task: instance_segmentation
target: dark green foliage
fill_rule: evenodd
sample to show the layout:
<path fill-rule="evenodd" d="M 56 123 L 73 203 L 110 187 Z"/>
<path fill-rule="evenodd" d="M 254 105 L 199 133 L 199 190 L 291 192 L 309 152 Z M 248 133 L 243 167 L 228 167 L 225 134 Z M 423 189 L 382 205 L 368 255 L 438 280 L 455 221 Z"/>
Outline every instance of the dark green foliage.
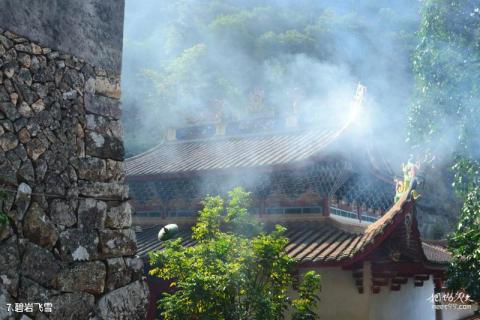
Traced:
<path fill-rule="evenodd" d="M 316 319 L 315 308 L 319 299 L 318 295 L 314 293 L 320 289 L 320 276 L 313 271 L 309 271 L 304 275 L 304 279 L 299 289 L 299 299 L 294 300 L 293 304 L 295 311 L 292 320 L 312 320 Z"/>
<path fill-rule="evenodd" d="M 453 1 L 447 0 L 435 1 L 431 0 L 424 3 L 421 27 L 419 33 L 419 43 L 414 56 L 414 70 L 416 81 L 416 100 L 411 109 L 409 139 L 423 149 L 427 146 L 437 155 L 451 156 L 453 151 L 468 157 L 479 156 L 480 140 L 476 138 L 480 133 L 478 124 L 480 120 L 480 38 L 477 34 L 480 30 L 480 14 L 478 1 Z M 452 145 L 457 146 L 452 150 Z"/>
<path fill-rule="evenodd" d="M 480 298 L 480 165 L 480 33 L 480 3 L 476 1 L 429 0 L 423 3 L 421 28 L 419 32 L 419 45 L 415 52 L 414 69 L 416 80 L 416 99 L 411 110 L 409 137 L 410 142 L 416 147 L 419 154 L 425 152 L 444 161 L 453 161 L 454 189 L 458 195 L 464 202 L 457 229 L 450 238 L 450 249 L 453 254 L 454 260 L 450 269 L 449 286 L 455 289 L 465 288 L 476 300 Z"/>
<path fill-rule="evenodd" d="M 300 298 L 292 301 L 286 292 L 292 283 L 292 259 L 283 251 L 288 242 L 284 236 L 285 228 L 278 226 L 270 233 L 264 232 L 260 224 L 248 214 L 249 194 L 237 187 L 229 193 L 229 199 L 225 207 L 223 199 L 219 197 L 206 197 L 197 225 L 193 227 L 193 238 L 198 242 L 193 246 L 185 248 L 181 244 L 181 239 L 166 241 L 164 250 L 150 253 L 151 274 L 167 280 L 174 279 L 173 287 L 177 290 L 172 294 L 167 294 L 157 303 L 165 320 L 182 319 L 284 319 L 284 312 L 293 305 L 295 312 L 295 319 L 313 319 L 315 305 L 318 300 L 318 291 L 320 287 L 320 276 L 313 272 L 307 272 L 299 291 Z"/>
<path fill-rule="evenodd" d="M 456 290 L 465 289 L 472 297 L 475 301 L 480 301 L 480 187 L 476 187 L 468 193 L 463 207 L 460 220 L 457 229 L 450 239 L 449 245 L 454 258 L 453 262 L 449 270 L 449 287 Z"/>

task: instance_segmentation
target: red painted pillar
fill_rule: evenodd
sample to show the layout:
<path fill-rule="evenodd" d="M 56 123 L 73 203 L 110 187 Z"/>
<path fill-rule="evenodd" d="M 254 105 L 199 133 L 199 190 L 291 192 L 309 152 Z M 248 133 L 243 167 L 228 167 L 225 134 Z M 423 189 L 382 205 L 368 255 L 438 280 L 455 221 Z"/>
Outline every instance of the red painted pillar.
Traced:
<path fill-rule="evenodd" d="M 323 211 L 323 216 L 327 217 L 330 216 L 330 209 L 329 200 L 328 196 L 327 196 L 322 199 Z"/>

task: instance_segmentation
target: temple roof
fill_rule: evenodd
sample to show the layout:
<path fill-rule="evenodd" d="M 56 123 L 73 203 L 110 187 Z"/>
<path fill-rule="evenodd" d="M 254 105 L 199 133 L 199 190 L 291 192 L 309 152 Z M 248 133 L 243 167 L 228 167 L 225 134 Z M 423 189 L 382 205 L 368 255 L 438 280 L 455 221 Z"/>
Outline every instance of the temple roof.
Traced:
<path fill-rule="evenodd" d="M 125 160 L 127 176 L 178 174 L 235 168 L 240 169 L 246 168 L 280 166 L 304 161 L 314 156 L 319 155 L 338 137 L 339 133 L 338 129 L 312 129 L 308 130 L 294 130 L 273 133 L 253 134 L 247 134 L 236 136 L 229 136 L 185 141 L 183 140 L 165 142 L 143 153 Z"/>
<path fill-rule="evenodd" d="M 444 247 L 440 246 L 433 245 L 425 241 L 426 242 L 422 242 L 423 251 L 428 261 L 433 261 L 439 263 L 449 263 L 451 260 L 451 254 Z"/>
<path fill-rule="evenodd" d="M 366 227 L 357 228 L 344 221 L 340 221 L 332 217 L 324 217 L 320 216 L 316 219 L 311 221 L 279 222 L 287 228 L 285 236 L 289 239 L 289 243 L 285 249 L 292 258 L 296 260 L 298 264 L 335 266 L 355 263 L 372 254 L 383 243 L 389 239 L 405 255 L 422 263 L 437 264 L 444 265 L 450 261 L 450 255 L 445 249 L 421 241 L 414 217 L 410 226 L 404 222 L 412 213 L 414 200 L 410 198 L 409 193 L 405 193 L 403 197 L 380 219 Z M 156 239 L 160 226 L 145 228 L 137 232 L 138 250 L 138 255 L 145 256 L 148 251 L 161 249 L 163 244 Z M 191 225 L 182 225 L 178 236 L 183 238 L 183 245 L 188 246 L 195 244 L 191 237 Z"/>

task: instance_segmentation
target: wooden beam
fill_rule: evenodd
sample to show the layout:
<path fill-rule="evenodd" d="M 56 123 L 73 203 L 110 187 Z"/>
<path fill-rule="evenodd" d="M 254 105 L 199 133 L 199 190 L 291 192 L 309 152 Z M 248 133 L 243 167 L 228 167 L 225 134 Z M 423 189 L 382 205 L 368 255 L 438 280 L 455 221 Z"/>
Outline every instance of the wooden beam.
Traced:
<path fill-rule="evenodd" d="M 388 272 L 372 272 L 372 278 L 391 278 L 393 276 L 392 273 Z"/>
<path fill-rule="evenodd" d="M 440 276 L 444 274 L 443 270 L 437 270 L 429 269 L 424 266 L 420 263 L 405 262 L 401 262 L 395 263 L 392 262 L 388 263 L 372 263 L 372 273 L 379 273 L 388 272 L 411 276 L 416 275 L 422 275 L 431 274 Z"/>
<path fill-rule="evenodd" d="M 415 280 L 417 280 L 426 281 L 430 279 L 430 276 L 427 274 L 423 274 L 421 275 L 416 275 L 414 276 Z"/>
<path fill-rule="evenodd" d="M 373 286 L 387 286 L 389 283 L 388 279 L 373 279 L 372 282 Z"/>
<path fill-rule="evenodd" d="M 342 269 L 345 270 L 362 270 L 363 266 L 363 262 L 359 262 L 355 263 L 346 265 L 342 265 Z"/>
<path fill-rule="evenodd" d="M 400 278 L 396 277 L 398 278 L 393 278 L 392 281 L 393 284 L 399 284 L 397 285 L 406 284 L 408 282 L 408 278 L 404 277 L 406 278 Z"/>
<path fill-rule="evenodd" d="M 423 281 L 419 280 L 415 280 L 414 285 L 416 287 L 422 287 L 423 285 Z"/>

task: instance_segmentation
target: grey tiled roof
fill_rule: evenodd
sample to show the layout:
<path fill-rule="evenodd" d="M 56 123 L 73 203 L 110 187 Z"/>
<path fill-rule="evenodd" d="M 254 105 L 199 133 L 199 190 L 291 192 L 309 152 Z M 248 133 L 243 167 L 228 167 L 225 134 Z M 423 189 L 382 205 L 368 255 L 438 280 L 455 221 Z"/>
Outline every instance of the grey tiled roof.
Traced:
<path fill-rule="evenodd" d="M 198 140 L 165 142 L 139 155 L 129 158 L 125 160 L 127 176 L 154 175 L 187 173 L 212 170 L 238 168 L 264 167 L 289 164 L 306 160 L 315 155 L 320 155 L 328 145 L 337 138 L 339 134 L 338 130 L 326 129 L 322 130 L 299 130 L 287 132 L 251 135 L 231 136 Z"/>
<path fill-rule="evenodd" d="M 373 245 L 384 239 L 384 234 L 390 226 L 398 228 L 404 228 L 403 219 L 406 211 L 410 210 L 407 205 L 410 201 L 405 194 L 384 216 L 361 231 L 351 231 L 339 222 L 327 217 L 320 217 L 318 221 L 298 222 L 293 223 L 289 222 L 280 223 L 287 228 L 285 236 L 290 240 L 285 249 L 289 255 L 299 263 L 330 263 L 350 260 L 365 252 Z M 142 230 L 137 232 L 138 254 L 144 257 L 149 251 L 161 249 L 163 245 L 156 237 L 161 226 L 142 227 Z M 450 255 L 445 249 L 422 242 L 423 254 L 428 262 L 444 264 L 450 261 Z M 183 239 L 182 243 L 186 246 L 194 245 L 195 241 L 191 237 L 191 225 L 182 225 L 178 236 Z M 421 241 L 418 237 L 417 241 Z"/>

